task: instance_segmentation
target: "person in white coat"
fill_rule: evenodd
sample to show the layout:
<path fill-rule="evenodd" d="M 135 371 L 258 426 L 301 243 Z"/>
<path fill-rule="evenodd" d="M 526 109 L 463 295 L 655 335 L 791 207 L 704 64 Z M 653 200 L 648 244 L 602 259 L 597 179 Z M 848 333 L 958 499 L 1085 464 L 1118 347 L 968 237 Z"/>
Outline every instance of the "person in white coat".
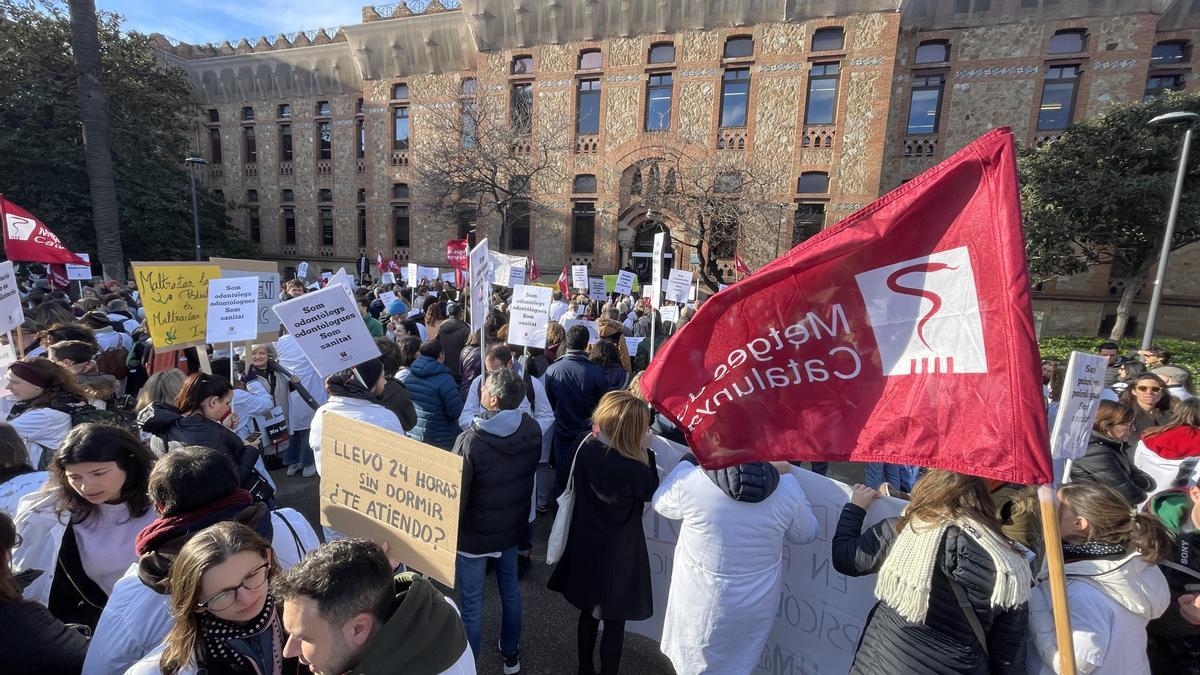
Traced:
<path fill-rule="evenodd" d="M 1081 675 L 1150 675 L 1147 651 L 1147 624 L 1164 613 L 1172 600 L 1167 581 L 1155 563 L 1165 558 L 1170 549 L 1170 536 L 1157 516 L 1132 510 L 1124 498 L 1106 485 L 1090 481 L 1069 483 L 1060 489 L 1060 522 L 1076 671 Z M 1049 584 L 1044 573 L 1029 598 L 1029 622 L 1030 644 L 1027 653 L 1028 673 L 1059 673 L 1060 656 L 1051 605 Z"/>
<path fill-rule="evenodd" d="M 682 521 L 675 553 L 660 650 L 670 659 L 678 675 L 706 673 L 748 673 L 754 670 L 776 617 L 782 574 L 784 539 L 799 544 L 809 543 L 819 535 L 819 524 L 800 485 L 787 463 L 750 463 L 707 472 L 688 453 L 661 484 L 653 497 L 653 509 L 666 518 Z"/>
<path fill-rule="evenodd" d="M 406 435 L 396 414 L 379 403 L 377 397 L 383 390 L 385 383 L 383 365 L 380 359 L 376 358 L 330 376 L 324 384 L 329 395 L 328 401 L 319 408 L 313 416 L 310 438 L 314 452 L 317 474 L 321 471 L 321 443 L 325 415 L 331 413 L 342 415 L 360 421 L 366 422 L 401 435 Z M 365 387 L 363 383 L 368 383 L 370 387 Z"/>
<path fill-rule="evenodd" d="M 288 476 L 303 472 L 304 477 L 315 475 L 313 448 L 310 443 L 312 436 L 311 427 L 315 411 L 294 387 L 289 396 L 288 415 L 289 444 L 284 453 L 284 462 L 288 467 Z M 323 381 L 300 348 L 294 337 L 290 335 L 282 335 L 276 344 L 279 365 L 295 379 L 294 383 L 304 388 L 319 407 L 327 398 Z"/>

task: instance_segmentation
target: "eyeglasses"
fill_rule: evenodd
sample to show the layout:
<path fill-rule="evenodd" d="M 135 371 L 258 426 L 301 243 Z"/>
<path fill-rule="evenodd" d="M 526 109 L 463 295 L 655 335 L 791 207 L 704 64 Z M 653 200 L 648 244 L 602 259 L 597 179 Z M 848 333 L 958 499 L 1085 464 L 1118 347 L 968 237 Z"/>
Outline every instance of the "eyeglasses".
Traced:
<path fill-rule="evenodd" d="M 250 571 L 240 584 L 232 588 L 226 589 L 214 595 L 206 601 L 198 604 L 197 607 L 211 611 L 222 611 L 229 608 L 236 602 L 238 589 L 255 590 L 261 587 L 267 582 L 269 575 L 270 561 Z"/>
<path fill-rule="evenodd" d="M 1135 389 L 1136 391 L 1145 393 L 1146 392 L 1153 393 L 1157 394 L 1162 392 L 1162 388 L 1157 386 L 1136 386 Z"/>

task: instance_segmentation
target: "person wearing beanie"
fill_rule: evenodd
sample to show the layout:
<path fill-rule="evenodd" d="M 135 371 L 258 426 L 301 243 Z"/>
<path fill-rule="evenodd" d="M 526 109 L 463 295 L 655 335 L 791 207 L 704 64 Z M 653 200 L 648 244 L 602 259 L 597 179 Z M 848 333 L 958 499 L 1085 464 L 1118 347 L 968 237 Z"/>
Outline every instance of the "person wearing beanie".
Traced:
<path fill-rule="evenodd" d="M 386 312 L 389 317 L 404 316 L 407 314 L 408 310 L 403 301 L 397 298 L 386 306 Z"/>
<path fill-rule="evenodd" d="M 325 387 L 330 399 L 315 411 L 310 432 L 310 443 L 314 452 L 316 471 L 321 474 L 321 446 L 324 415 L 331 412 L 375 425 L 383 429 L 406 435 L 397 415 L 379 402 L 386 383 L 382 359 L 375 358 L 348 369 L 336 373 L 325 379 Z"/>

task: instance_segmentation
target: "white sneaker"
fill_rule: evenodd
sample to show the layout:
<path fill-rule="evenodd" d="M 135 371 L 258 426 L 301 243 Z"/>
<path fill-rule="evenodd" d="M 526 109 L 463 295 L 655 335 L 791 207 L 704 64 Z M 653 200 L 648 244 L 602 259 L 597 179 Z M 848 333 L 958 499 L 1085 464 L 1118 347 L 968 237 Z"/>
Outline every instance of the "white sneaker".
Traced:
<path fill-rule="evenodd" d="M 313 466 L 304 467 L 303 469 L 302 476 L 305 478 L 310 478 L 317 475 L 317 471 L 314 464 Z"/>
<path fill-rule="evenodd" d="M 294 476 L 299 473 L 303 470 L 303 465 L 298 463 L 288 466 L 286 474 L 288 476 Z"/>

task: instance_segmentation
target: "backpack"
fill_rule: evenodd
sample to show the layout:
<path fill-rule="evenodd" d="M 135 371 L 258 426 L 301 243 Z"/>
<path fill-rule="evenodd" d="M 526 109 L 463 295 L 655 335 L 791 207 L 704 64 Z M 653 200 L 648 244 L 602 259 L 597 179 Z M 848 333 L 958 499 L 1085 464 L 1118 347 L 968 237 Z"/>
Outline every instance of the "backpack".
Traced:
<path fill-rule="evenodd" d="M 128 374 L 128 370 L 127 359 L 129 354 L 127 350 L 121 347 L 113 347 L 103 351 L 94 359 L 99 372 L 115 377 L 118 381 L 126 378 Z"/>
<path fill-rule="evenodd" d="M 81 406 L 75 406 L 70 413 L 72 427 L 82 424 L 93 423 L 98 423 L 112 425 L 118 425 L 118 418 L 116 414 L 107 410 L 99 409 L 89 403 Z"/>

